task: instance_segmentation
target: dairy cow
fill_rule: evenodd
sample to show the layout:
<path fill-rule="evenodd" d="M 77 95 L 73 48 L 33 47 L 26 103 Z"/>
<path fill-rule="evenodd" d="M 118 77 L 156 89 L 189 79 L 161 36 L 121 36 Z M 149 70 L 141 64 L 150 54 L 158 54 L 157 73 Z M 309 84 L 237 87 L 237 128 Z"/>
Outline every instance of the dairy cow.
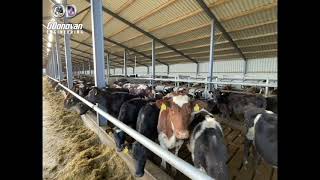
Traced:
<path fill-rule="evenodd" d="M 191 153 L 193 162 L 195 167 L 217 180 L 229 180 L 229 172 L 227 164 L 228 155 L 226 146 L 224 142 L 223 131 L 219 123 L 214 119 L 213 115 L 204 109 L 192 115 L 192 122 L 189 128 L 192 132 L 190 140 L 189 149 Z"/>
<path fill-rule="evenodd" d="M 156 105 L 155 103 L 151 102 L 152 103 L 148 103 L 140 109 L 137 119 L 136 126 L 136 130 L 141 134 L 153 141 L 155 141 L 158 135 L 157 130 L 158 119 L 160 110 Z M 150 157 L 151 153 L 150 151 L 138 142 L 137 141 L 133 143 L 132 152 L 133 150 L 133 157 L 135 160 L 135 167 L 136 169 L 135 174 L 138 178 L 144 175 L 144 169 L 146 162 L 147 158 Z"/>
<path fill-rule="evenodd" d="M 185 139 L 189 138 L 189 132 L 188 127 L 191 121 L 191 113 L 198 110 L 203 108 L 207 108 L 207 103 L 200 101 L 190 101 L 190 99 L 186 93 L 175 92 L 169 94 L 161 100 L 156 101 L 157 106 L 160 110 L 157 128 L 158 132 L 158 139 L 161 147 L 165 149 L 175 149 L 175 155 L 177 155 L 179 150 L 183 144 Z M 165 161 L 162 159 L 161 165 L 165 170 L 166 166 Z M 177 172 L 173 167 L 173 173 Z"/>
<path fill-rule="evenodd" d="M 119 112 L 118 119 L 119 120 L 130 127 L 134 129 L 136 129 L 136 126 L 138 114 L 141 108 L 151 101 L 149 100 L 138 98 L 134 98 L 127 101 L 122 104 Z M 126 134 L 121 129 L 117 128 L 115 128 L 114 138 L 116 143 L 116 150 L 119 152 L 123 150 L 125 141 L 126 139 Z"/>
<path fill-rule="evenodd" d="M 261 161 L 261 159 L 265 160 L 266 162 L 274 167 L 278 167 L 278 157 L 277 153 L 278 151 L 277 132 L 278 124 L 277 115 L 271 111 L 266 110 L 262 108 L 257 108 L 253 106 L 247 106 L 245 112 L 245 125 L 247 129 L 245 138 L 244 147 L 244 164 L 247 165 L 248 163 L 247 158 L 248 160 L 249 150 L 251 145 L 254 145 L 253 153 L 255 161 L 255 168 Z"/>

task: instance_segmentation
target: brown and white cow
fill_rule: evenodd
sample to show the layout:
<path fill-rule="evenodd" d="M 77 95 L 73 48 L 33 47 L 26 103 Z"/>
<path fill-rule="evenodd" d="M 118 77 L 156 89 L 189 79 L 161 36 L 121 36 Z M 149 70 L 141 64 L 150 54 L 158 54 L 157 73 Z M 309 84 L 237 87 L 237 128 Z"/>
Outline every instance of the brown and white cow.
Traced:
<path fill-rule="evenodd" d="M 175 155 L 177 156 L 179 150 L 183 144 L 185 139 L 189 138 L 189 132 L 188 127 L 192 120 L 191 115 L 193 111 L 199 111 L 203 108 L 207 108 L 207 104 L 199 100 L 191 101 L 189 97 L 186 93 L 178 92 L 174 92 L 169 94 L 162 99 L 156 101 L 156 104 L 160 110 L 157 127 L 158 133 L 158 139 L 161 147 L 167 150 L 170 149 L 175 149 Z M 162 158 L 161 166 L 166 170 L 166 163 Z M 172 168 L 174 175 L 176 170 Z"/>

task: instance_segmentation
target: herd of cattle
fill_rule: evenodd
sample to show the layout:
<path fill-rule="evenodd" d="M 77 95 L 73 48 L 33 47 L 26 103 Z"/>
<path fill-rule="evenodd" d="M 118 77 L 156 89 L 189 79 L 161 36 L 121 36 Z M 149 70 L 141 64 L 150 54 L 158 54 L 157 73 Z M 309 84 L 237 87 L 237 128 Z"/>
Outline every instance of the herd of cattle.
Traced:
<path fill-rule="evenodd" d="M 179 150 L 185 142 L 188 148 L 191 153 L 194 166 L 214 178 L 220 180 L 229 179 L 228 167 L 227 164 L 228 154 L 223 135 L 223 130 L 220 125 L 215 119 L 213 114 L 218 114 L 224 118 L 229 118 L 233 117 L 239 121 L 243 121 L 247 129 L 244 146 L 244 164 L 247 165 L 250 145 L 253 145 L 254 155 L 255 160 L 254 163 L 255 167 L 262 160 L 277 168 L 277 96 L 273 96 L 266 98 L 259 94 L 241 94 L 223 91 L 218 89 L 208 92 L 208 98 L 204 99 L 204 91 L 200 91 L 194 88 L 185 86 L 175 87 L 171 84 L 157 85 L 153 87 L 143 84 L 134 84 L 129 82 L 125 79 L 120 79 L 108 87 L 100 88 L 95 87 L 92 79 L 85 77 L 75 81 L 72 90 L 92 103 L 98 103 L 103 110 L 132 128 L 151 140 L 160 144 L 161 147 L 168 150 L 174 150 L 175 155 L 178 155 Z M 132 149 L 133 157 L 136 161 L 136 176 L 140 177 L 144 175 L 144 168 L 147 160 L 150 156 L 151 152 L 138 142 L 131 138 L 124 132 L 120 129 L 114 126 L 109 121 L 108 126 L 112 127 L 115 142 L 116 142 L 117 151 L 122 151 L 128 143 L 132 145 Z M 68 109 L 77 106 L 81 115 L 92 109 L 66 91 L 67 96 L 64 101 L 64 107 Z M 57 82 L 50 80 L 53 87 L 57 90 L 65 90 L 56 84 Z M 162 160 L 161 167 L 166 168 L 166 162 Z M 60 82 L 66 86 L 65 79 Z M 176 170 L 172 167 L 172 173 L 175 174 Z"/>

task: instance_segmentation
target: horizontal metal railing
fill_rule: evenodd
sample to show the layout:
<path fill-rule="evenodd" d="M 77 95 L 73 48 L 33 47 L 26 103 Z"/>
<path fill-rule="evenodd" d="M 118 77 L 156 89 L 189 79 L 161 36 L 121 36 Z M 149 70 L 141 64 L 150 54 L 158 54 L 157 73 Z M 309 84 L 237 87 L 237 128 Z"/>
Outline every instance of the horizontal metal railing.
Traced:
<path fill-rule="evenodd" d="M 228 85 L 232 84 L 233 85 L 237 85 L 252 86 L 269 87 L 277 87 L 277 84 L 275 83 L 256 83 L 238 82 L 230 82 L 212 81 L 213 82 L 205 81 L 188 80 L 184 79 L 175 79 L 157 78 L 154 79 L 150 78 L 142 78 L 136 77 L 138 78 L 125 77 L 128 78 L 134 79 L 147 80 L 164 81 L 180 82 L 195 83 L 213 84 Z"/>
<path fill-rule="evenodd" d="M 196 180 L 211 180 L 214 179 L 210 177 L 202 172 L 201 171 L 170 152 L 164 149 L 160 146 L 144 136 L 135 130 L 131 128 L 117 119 L 113 117 L 109 114 L 98 108 L 98 106 L 93 104 L 77 94 L 63 85 L 57 80 L 49 76 L 47 76 L 51 79 L 57 82 L 59 82 L 58 85 L 59 85 L 81 101 L 90 107 L 97 112 L 97 113 L 106 118 L 116 126 L 122 130 L 130 136 L 136 140 L 148 149 L 163 159 L 184 174 L 190 178 Z"/>

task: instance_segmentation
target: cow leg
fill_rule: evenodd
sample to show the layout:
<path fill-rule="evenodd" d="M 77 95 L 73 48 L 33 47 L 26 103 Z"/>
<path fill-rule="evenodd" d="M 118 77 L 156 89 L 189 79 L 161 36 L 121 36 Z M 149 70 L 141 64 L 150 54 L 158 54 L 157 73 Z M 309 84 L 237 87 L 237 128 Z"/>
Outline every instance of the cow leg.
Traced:
<path fill-rule="evenodd" d="M 116 150 L 117 152 L 121 152 L 124 149 L 125 145 L 124 147 L 125 137 L 125 133 L 120 129 L 116 128 L 114 135 L 114 139 L 116 144 Z"/>
<path fill-rule="evenodd" d="M 179 140 L 175 143 L 177 143 L 175 149 L 175 155 L 178 156 L 178 153 L 184 142 L 183 140 Z M 172 166 L 171 165 L 171 170 L 173 175 L 177 175 L 175 174 L 177 173 L 175 168 Z"/>
<path fill-rule="evenodd" d="M 246 138 L 245 137 L 244 146 L 244 168 L 247 169 L 248 159 L 250 146 L 252 145 L 252 141 Z"/>
<path fill-rule="evenodd" d="M 257 169 L 259 168 L 257 168 L 261 163 L 261 157 L 258 153 L 256 149 L 257 148 L 253 148 L 254 163 L 253 169 L 254 167 L 256 175 L 258 173 L 259 174 L 260 173 Z"/>

